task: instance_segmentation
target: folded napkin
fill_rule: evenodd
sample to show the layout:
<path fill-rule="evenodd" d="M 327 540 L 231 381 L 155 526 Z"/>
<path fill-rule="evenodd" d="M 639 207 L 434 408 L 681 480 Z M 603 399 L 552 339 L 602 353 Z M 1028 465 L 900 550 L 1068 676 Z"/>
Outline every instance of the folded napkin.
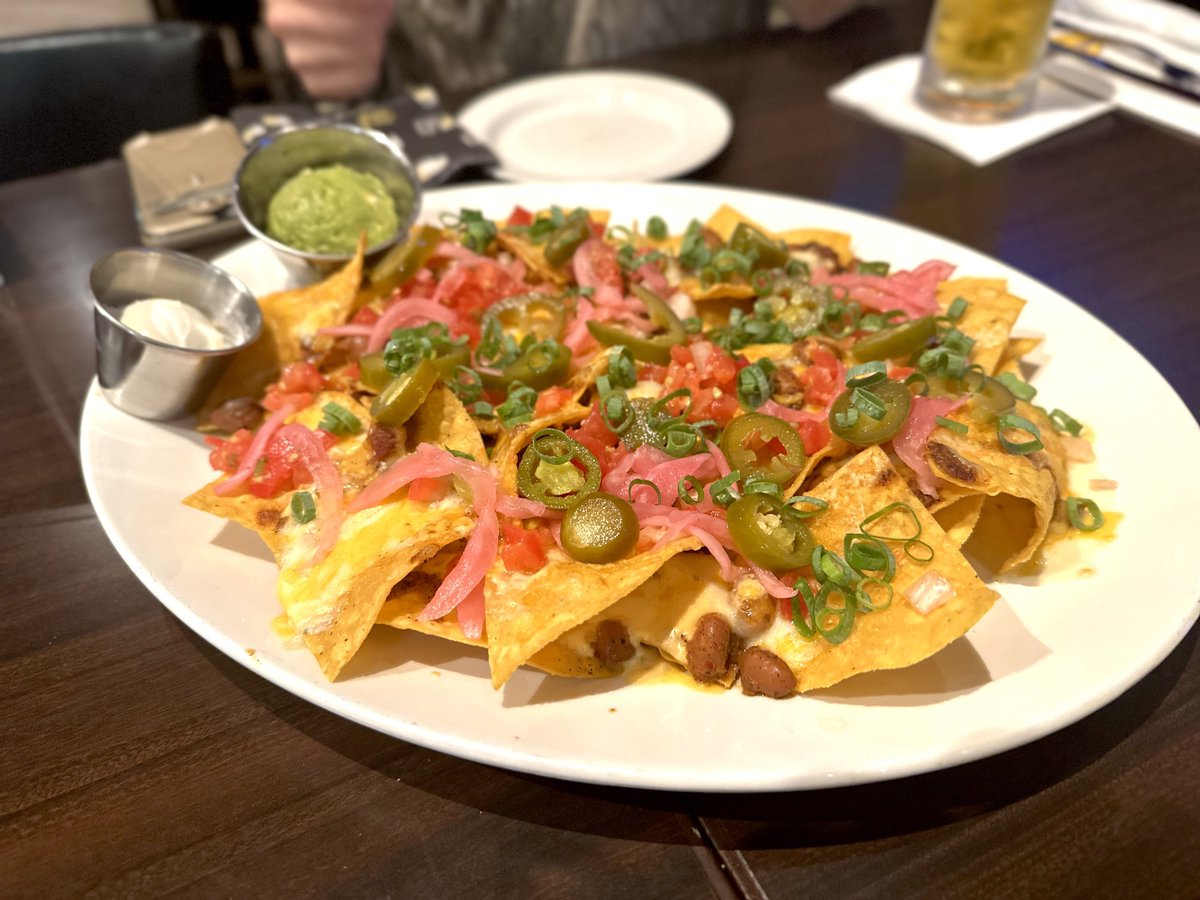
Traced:
<path fill-rule="evenodd" d="M 912 54 L 898 57 L 871 66 L 833 86 L 827 94 L 833 102 L 859 111 L 893 128 L 922 137 L 945 148 L 978 166 L 983 166 L 1052 135 L 1071 128 L 1105 113 L 1113 107 L 1111 99 L 1087 96 L 1057 81 L 1043 77 L 1039 83 L 1031 111 L 1006 121 L 982 124 L 953 122 L 936 116 L 916 103 L 915 90 L 920 64 L 920 56 Z"/>

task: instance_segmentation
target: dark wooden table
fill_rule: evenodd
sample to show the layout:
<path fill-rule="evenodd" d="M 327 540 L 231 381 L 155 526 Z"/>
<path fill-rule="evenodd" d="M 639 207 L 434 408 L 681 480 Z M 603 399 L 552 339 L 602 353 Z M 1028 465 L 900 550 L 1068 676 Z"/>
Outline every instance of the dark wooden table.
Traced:
<path fill-rule="evenodd" d="M 1034 744 L 948 771 L 855 788 L 763 796 L 696 796 L 580 786 L 496 770 L 405 744 L 340 719 L 283 692 L 212 649 L 166 612 L 117 557 L 91 510 L 79 473 L 77 443 L 81 404 L 94 367 L 86 275 L 94 258 L 137 239 L 122 165 L 112 162 L 0 187 L 0 377 L 3 585 L 0 625 L 0 895 L 293 895 L 463 897 L 1196 896 L 1200 886 L 1200 669 L 1195 631 L 1147 678 L 1087 719 Z M 917 48 L 927 7 L 920 2 L 861 12 L 818 36 L 787 33 L 638 58 L 634 64 L 699 81 L 724 98 L 737 120 L 732 145 L 694 178 L 826 200 L 881 214 L 958 240 L 1038 277 L 1104 319 L 1152 361 L 1196 411 L 1200 396 L 1200 144 L 1120 115 L 1109 115 L 982 169 L 828 104 L 826 87 L 865 64 Z"/>

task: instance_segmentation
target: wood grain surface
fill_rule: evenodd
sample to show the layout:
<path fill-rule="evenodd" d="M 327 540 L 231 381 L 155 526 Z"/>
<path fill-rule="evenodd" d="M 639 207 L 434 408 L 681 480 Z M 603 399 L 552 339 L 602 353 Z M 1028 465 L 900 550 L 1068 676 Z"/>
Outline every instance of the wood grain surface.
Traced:
<path fill-rule="evenodd" d="M 0 186 L 0 540 L 4 549 L 0 633 L 0 896 L 308 896 L 660 898 L 687 897 L 1195 897 L 1200 883 L 1200 665 L 1195 629 L 1146 679 L 1085 720 L 1028 746 L 947 771 L 854 788 L 761 796 L 702 796 L 581 786 L 501 771 L 408 745 L 333 716 L 273 686 L 211 648 L 165 611 L 115 554 L 88 504 L 78 465 L 78 417 L 94 366 L 87 272 L 100 254 L 137 241 L 126 174 L 116 162 Z M 928 4 L 903 2 L 858 13 L 820 34 L 784 33 L 638 57 L 628 63 L 703 83 L 729 103 L 737 125 L 729 149 L 691 178 L 824 200 L 893 218 L 964 243 L 1041 279 L 1114 327 L 1160 370 L 1195 412 L 1200 398 L 1200 143 L 1122 115 L 1110 114 L 982 169 L 829 104 L 827 87 L 865 64 L 918 48 Z M 1179 539 L 1194 551 L 1197 539 L 1184 523 Z M 1176 475 L 1194 489 L 1197 473 Z"/>

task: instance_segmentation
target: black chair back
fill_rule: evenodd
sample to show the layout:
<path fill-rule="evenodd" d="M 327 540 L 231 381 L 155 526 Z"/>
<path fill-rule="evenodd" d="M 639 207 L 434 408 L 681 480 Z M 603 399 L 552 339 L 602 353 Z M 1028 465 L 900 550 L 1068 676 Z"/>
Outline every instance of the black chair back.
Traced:
<path fill-rule="evenodd" d="M 192 23 L 162 23 L 155 25 L 99 29 L 0 39 L 0 181 L 33 176 L 118 156 L 122 143 L 137 133 L 175 127 L 228 111 L 233 101 L 232 81 L 219 38 L 208 28 Z"/>

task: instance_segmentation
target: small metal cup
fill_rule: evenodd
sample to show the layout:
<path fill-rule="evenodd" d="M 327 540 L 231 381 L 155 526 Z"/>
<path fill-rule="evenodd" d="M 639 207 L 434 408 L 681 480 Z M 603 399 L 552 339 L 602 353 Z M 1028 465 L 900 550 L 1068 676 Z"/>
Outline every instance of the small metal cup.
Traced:
<path fill-rule="evenodd" d="M 171 420 L 195 409 L 215 383 L 235 353 L 257 340 L 262 328 L 261 312 L 253 295 L 239 280 L 208 262 L 172 250 L 137 248 L 117 251 L 99 260 L 92 269 L 89 281 L 94 300 L 98 382 L 106 396 L 116 407 L 142 419 Z M 123 308 L 138 299 L 163 298 L 181 301 L 201 311 L 231 339 L 231 346 L 214 350 L 190 349 L 167 344 L 144 335 L 120 323 Z"/>
<path fill-rule="evenodd" d="M 285 128 L 266 134 L 250 145 L 234 177 L 234 205 L 237 213 L 249 233 L 273 248 L 287 266 L 301 273 L 306 265 L 322 273 L 344 265 L 354 254 L 323 254 L 309 253 L 275 240 L 266 233 L 267 211 L 271 199 L 283 184 L 304 169 L 340 164 L 376 176 L 391 194 L 399 221 L 396 233 L 384 241 L 366 249 L 367 260 L 376 259 L 392 245 L 406 237 L 419 212 L 421 201 L 421 187 L 411 163 L 393 140 L 379 132 L 347 124 L 323 125 L 311 124 Z"/>

